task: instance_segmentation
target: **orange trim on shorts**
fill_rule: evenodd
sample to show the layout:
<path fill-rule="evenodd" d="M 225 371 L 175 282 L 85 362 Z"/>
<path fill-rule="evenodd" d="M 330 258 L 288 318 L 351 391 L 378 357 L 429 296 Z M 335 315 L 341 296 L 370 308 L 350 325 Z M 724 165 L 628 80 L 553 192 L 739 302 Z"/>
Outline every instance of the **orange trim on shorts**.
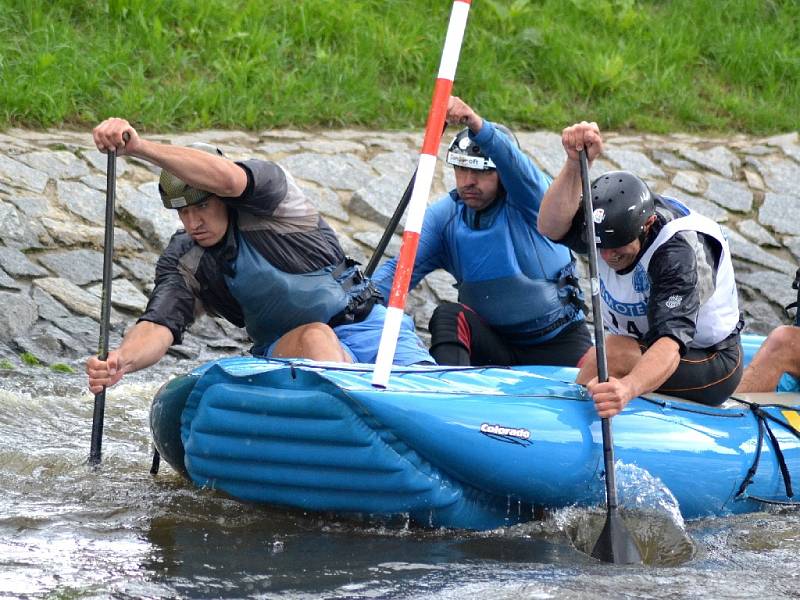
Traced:
<path fill-rule="evenodd" d="M 742 352 L 740 351 L 738 355 L 738 359 L 734 368 L 725 376 L 713 382 L 711 382 L 703 386 L 687 388 L 666 388 L 662 387 L 657 390 L 660 392 L 677 392 L 697 390 L 707 389 L 708 388 L 723 382 L 730 378 L 736 371 L 741 363 L 742 359 Z M 696 364 L 704 362 L 716 356 L 719 352 L 714 352 L 714 354 L 707 358 L 699 361 L 692 361 L 681 359 L 681 362 Z"/>

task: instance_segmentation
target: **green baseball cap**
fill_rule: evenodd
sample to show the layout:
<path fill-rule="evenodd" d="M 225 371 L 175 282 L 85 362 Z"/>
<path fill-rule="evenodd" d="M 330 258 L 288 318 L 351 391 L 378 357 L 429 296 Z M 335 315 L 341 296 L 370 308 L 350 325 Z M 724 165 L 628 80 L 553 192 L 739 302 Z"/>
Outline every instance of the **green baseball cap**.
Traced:
<path fill-rule="evenodd" d="M 191 186 L 173 174 L 165 170 L 162 170 L 159 182 L 159 192 L 164 206 L 169 209 L 178 209 L 183 207 L 200 203 L 204 201 L 213 194 L 207 191 L 198 189 Z M 188 146 L 211 154 L 213 154 L 224 157 L 224 153 L 218 148 L 212 145 L 200 142 L 196 142 Z"/>

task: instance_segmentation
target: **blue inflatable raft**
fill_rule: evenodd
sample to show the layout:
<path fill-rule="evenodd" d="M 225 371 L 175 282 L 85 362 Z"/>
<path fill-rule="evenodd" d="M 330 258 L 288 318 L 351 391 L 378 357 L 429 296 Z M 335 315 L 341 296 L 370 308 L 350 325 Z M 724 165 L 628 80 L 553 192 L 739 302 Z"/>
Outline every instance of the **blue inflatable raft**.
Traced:
<path fill-rule="evenodd" d="M 576 369 L 544 367 L 506 368 L 396 368 L 386 389 L 374 389 L 369 366 L 234 358 L 215 361 L 166 384 L 155 396 L 151 411 L 151 427 L 157 449 L 170 465 L 200 486 L 220 490 L 238 499 L 314 511 L 408 516 L 425 526 L 485 529 L 531 519 L 533 506 L 551 508 L 604 502 L 601 423 L 583 387 L 573 384 Z M 671 490 L 685 518 L 755 511 L 770 503 L 794 503 L 793 485 L 800 479 L 800 393 L 771 393 L 731 398 L 718 409 L 658 394 L 634 399 L 613 421 L 616 459 L 647 471 Z M 748 355 L 756 349 L 761 338 L 747 337 Z"/>

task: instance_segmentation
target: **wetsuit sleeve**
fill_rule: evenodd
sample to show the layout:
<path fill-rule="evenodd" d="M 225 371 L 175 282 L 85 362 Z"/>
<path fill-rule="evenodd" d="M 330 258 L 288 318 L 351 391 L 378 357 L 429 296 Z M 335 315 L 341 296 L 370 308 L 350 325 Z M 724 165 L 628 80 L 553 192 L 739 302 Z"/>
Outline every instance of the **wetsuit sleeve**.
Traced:
<path fill-rule="evenodd" d="M 444 231 L 454 203 L 451 197 L 447 195 L 436 202 L 427 209 L 424 218 L 409 289 L 414 289 L 427 274 L 439 268 L 445 268 L 444 255 Z M 379 268 L 371 279 L 381 292 L 386 303 L 388 302 L 397 264 L 397 257 L 393 257 Z"/>
<path fill-rule="evenodd" d="M 192 240 L 182 233 L 177 233 L 172 238 L 166 249 L 157 262 L 156 267 L 155 285 L 144 312 L 137 321 L 148 321 L 165 326 L 173 333 L 173 344 L 182 344 L 182 335 L 186 328 L 191 325 L 194 319 L 196 298 L 178 269 L 178 260 Z"/>
<path fill-rule="evenodd" d="M 499 177 L 506 191 L 509 204 L 524 214 L 526 218 L 535 226 L 543 197 L 552 180 L 532 162 L 532 160 L 519 149 L 514 142 L 500 132 L 490 121 L 484 120 L 481 130 L 476 134 L 470 133 L 470 138 L 478 144 L 483 152 L 495 163 Z"/>
<path fill-rule="evenodd" d="M 651 286 L 647 310 L 649 328 L 643 341 L 648 347 L 661 337 L 670 337 L 679 343 L 681 356 L 686 352 L 687 345 L 695 336 L 697 319 L 701 302 L 699 289 L 697 258 L 693 247 L 679 233 L 656 250 L 651 258 L 648 270 Z"/>
<path fill-rule="evenodd" d="M 254 159 L 239 162 L 235 163 L 246 171 L 248 182 L 244 192 L 238 198 L 224 199 L 237 209 L 259 216 L 270 216 L 287 196 L 288 185 L 286 175 L 282 168 L 274 162 Z"/>

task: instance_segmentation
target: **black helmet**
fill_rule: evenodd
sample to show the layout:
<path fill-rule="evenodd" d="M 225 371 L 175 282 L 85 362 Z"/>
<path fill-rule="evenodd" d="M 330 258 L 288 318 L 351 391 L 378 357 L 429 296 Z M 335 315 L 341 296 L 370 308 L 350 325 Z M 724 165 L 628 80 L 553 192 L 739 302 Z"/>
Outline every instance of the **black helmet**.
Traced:
<path fill-rule="evenodd" d="M 192 187 L 176 176 L 166 170 L 162 170 L 159 182 L 159 190 L 162 202 L 166 208 L 175 209 L 190 205 L 197 204 L 202 202 L 212 195 L 210 192 Z M 224 153 L 218 148 L 212 145 L 200 142 L 195 142 L 188 146 L 211 154 L 213 154 L 224 157 Z"/>
<path fill-rule="evenodd" d="M 654 197 L 646 183 L 638 177 L 626 171 L 611 171 L 600 176 L 593 182 L 591 187 L 593 210 L 593 217 L 599 248 L 617 248 L 628 244 L 640 237 L 649 218 L 655 212 Z"/>
<path fill-rule="evenodd" d="M 469 128 L 464 128 L 455 136 L 448 149 L 446 162 L 452 165 L 465 168 L 477 170 L 487 170 L 496 169 L 496 166 L 492 160 L 484 155 L 481 149 L 473 140 L 469 138 Z M 494 124 L 495 129 L 501 132 L 513 141 L 517 148 L 520 144 L 512 131 L 502 124 Z"/>

